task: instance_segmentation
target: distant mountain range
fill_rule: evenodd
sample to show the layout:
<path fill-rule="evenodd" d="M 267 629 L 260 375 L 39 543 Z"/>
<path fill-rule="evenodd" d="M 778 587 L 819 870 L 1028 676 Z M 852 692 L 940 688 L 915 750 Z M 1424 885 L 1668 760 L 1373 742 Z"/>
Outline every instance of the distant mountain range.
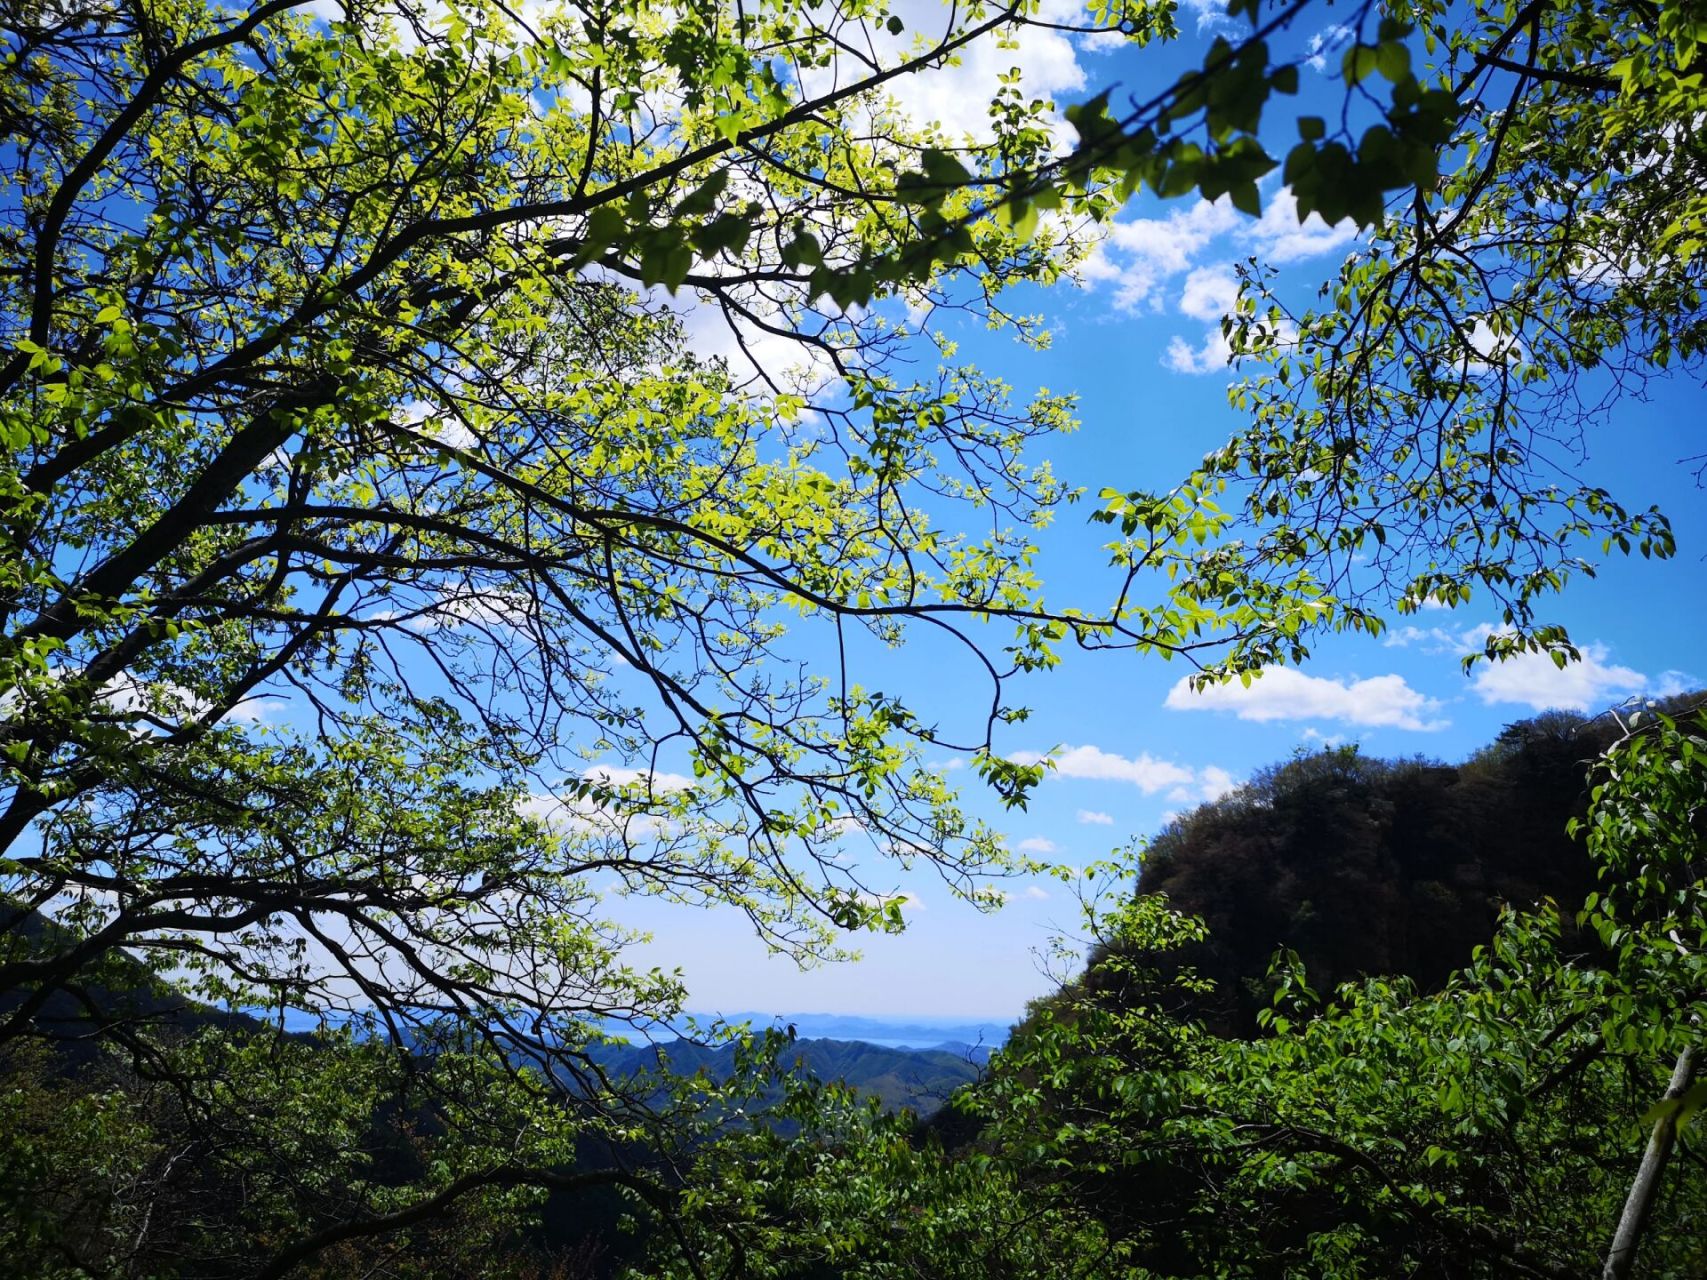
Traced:
<path fill-rule="evenodd" d="M 1008 1023 L 954 1018 L 906 1017 L 889 1018 L 825 1013 L 780 1013 L 740 1011 L 721 1015 L 700 1013 L 691 1015 L 702 1024 L 708 1024 L 717 1016 L 730 1023 L 748 1022 L 756 1031 L 772 1026 L 780 1028 L 793 1027 L 798 1038 L 855 1041 L 897 1049 L 939 1049 L 953 1051 L 976 1048 L 981 1059 L 1005 1043 L 1009 1033 Z"/>
<path fill-rule="evenodd" d="M 844 1082 L 892 1109 L 909 1108 L 926 1117 L 938 1110 L 954 1090 L 978 1077 L 993 1051 L 1006 1041 L 1008 1028 L 1000 1024 L 929 1018 L 888 1019 L 820 1013 L 772 1014 L 745 1011 L 722 1016 L 722 1022 L 793 1030 L 795 1041 L 784 1056 L 820 1080 Z M 734 1052 L 729 1046 L 714 1049 L 678 1035 L 692 1030 L 685 1019 L 679 1028 L 658 1028 L 649 1040 L 636 1040 L 634 1028 L 616 1023 L 605 1030 L 629 1042 L 607 1045 L 596 1051 L 607 1067 L 621 1074 L 658 1068 L 661 1057 L 670 1070 L 688 1075 L 702 1068 L 717 1076 L 729 1071 Z M 237 1030 L 256 1030 L 261 1024 L 248 1012 L 217 1009 L 175 992 L 138 965 L 121 964 L 119 985 L 104 991 L 123 998 L 133 1014 L 164 1020 L 186 1029 L 215 1022 Z M 95 1055 L 94 1041 L 72 1034 L 86 1023 L 87 1014 L 67 993 L 56 993 L 37 1016 L 41 1025 L 58 1027 L 67 1037 L 55 1043 L 66 1062 L 84 1066 Z M 20 924 L 22 935 L 44 946 L 59 936 L 59 925 L 30 912 Z M 300 1011 L 288 1011 L 283 1022 L 290 1033 L 311 1037 L 321 1023 Z M 719 1019 L 699 1013 L 690 1020 L 705 1028 Z M 0 999 L 0 1015 L 16 1003 L 17 995 Z"/>
<path fill-rule="evenodd" d="M 886 1109 L 908 1108 L 926 1117 L 939 1110 L 956 1089 L 978 1078 L 989 1053 L 988 1047 L 968 1046 L 917 1049 L 895 1048 L 867 1042 L 817 1038 L 799 1038 L 782 1054 L 782 1060 L 820 1080 L 843 1082 L 865 1095 L 877 1097 Z M 714 1048 L 683 1038 L 662 1043 L 607 1045 L 593 1051 L 609 1071 L 618 1076 L 663 1068 L 678 1074 L 691 1074 L 703 1069 L 714 1078 L 726 1075 L 731 1068 L 734 1050 L 729 1046 Z"/>
<path fill-rule="evenodd" d="M 721 1015 L 693 1013 L 681 1025 L 636 1044 L 632 1029 L 613 1025 L 608 1032 L 629 1041 L 598 1051 L 609 1067 L 621 1073 L 656 1068 L 660 1056 L 670 1070 L 690 1074 L 703 1067 L 714 1076 L 727 1072 L 733 1057 L 731 1048 L 712 1049 L 693 1041 L 691 1023 L 706 1029 L 716 1022 L 749 1024 L 753 1030 L 792 1030 L 795 1040 L 790 1050 L 802 1069 L 822 1080 L 843 1082 L 878 1100 L 888 1109 L 909 1108 L 925 1118 L 937 1111 L 955 1089 L 977 1078 L 993 1052 L 1006 1041 L 1009 1029 L 1005 1024 L 945 1018 L 886 1018 L 843 1014 L 740 1011 Z"/>

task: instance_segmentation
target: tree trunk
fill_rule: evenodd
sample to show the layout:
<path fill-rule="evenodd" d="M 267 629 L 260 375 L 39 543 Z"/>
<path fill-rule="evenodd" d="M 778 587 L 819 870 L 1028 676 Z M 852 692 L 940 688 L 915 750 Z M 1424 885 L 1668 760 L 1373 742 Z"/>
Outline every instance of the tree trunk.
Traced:
<path fill-rule="evenodd" d="M 1634 1179 L 1605 1262 L 1602 1280 L 1625 1280 L 1632 1270 L 1641 1236 L 1658 1193 L 1667 1161 L 1677 1133 L 1676 1114 L 1674 1110 L 1656 1121 L 1640 1166 Z M 1670 1084 L 1664 1096 L 1667 1100 L 1679 1098 L 1690 1086 L 1697 1065 L 1694 1047 L 1687 1047 L 1679 1054 Z"/>

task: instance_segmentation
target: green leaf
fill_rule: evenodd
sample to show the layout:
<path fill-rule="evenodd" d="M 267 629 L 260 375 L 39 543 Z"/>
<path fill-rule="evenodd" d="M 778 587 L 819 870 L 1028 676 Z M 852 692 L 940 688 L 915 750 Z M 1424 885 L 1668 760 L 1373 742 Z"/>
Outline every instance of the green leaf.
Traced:
<path fill-rule="evenodd" d="M 1397 41 L 1384 41 L 1376 49 L 1375 64 L 1381 75 L 1391 83 L 1398 84 L 1411 76 L 1411 55 L 1407 45 Z"/>
<path fill-rule="evenodd" d="M 1342 56 L 1342 76 L 1348 85 L 1356 85 L 1376 73 L 1379 63 L 1379 52 L 1376 47 L 1360 44 L 1352 44 Z"/>
<path fill-rule="evenodd" d="M 714 209 L 719 198 L 728 185 L 729 175 L 727 169 L 718 169 L 713 171 L 695 191 L 678 203 L 674 212 L 677 217 L 690 218 L 704 215 Z"/>

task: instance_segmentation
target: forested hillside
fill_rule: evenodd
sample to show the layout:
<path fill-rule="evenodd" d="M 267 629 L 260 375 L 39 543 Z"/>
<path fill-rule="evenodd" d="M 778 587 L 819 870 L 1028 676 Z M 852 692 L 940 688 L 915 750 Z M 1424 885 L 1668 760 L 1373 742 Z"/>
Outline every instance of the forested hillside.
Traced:
<path fill-rule="evenodd" d="M 857 1096 L 875 1101 L 886 1110 L 906 1109 L 927 1117 L 942 1108 L 958 1088 L 980 1075 L 982 1061 L 970 1053 L 939 1049 L 895 1049 L 857 1041 L 805 1038 L 787 1041 L 778 1051 L 778 1060 L 785 1069 L 822 1081 L 846 1084 Z M 709 1046 L 687 1040 L 674 1040 L 655 1045 L 613 1045 L 596 1053 L 606 1069 L 622 1075 L 665 1072 L 688 1076 L 701 1071 L 721 1079 L 735 1072 L 736 1050 L 728 1045 Z"/>
<path fill-rule="evenodd" d="M 1210 940 L 1180 955 L 1217 983 L 1217 1016 L 1246 1031 L 1269 998 L 1262 979 L 1276 947 L 1296 950 L 1315 983 L 1325 988 L 1362 975 L 1407 976 L 1430 991 L 1469 961 L 1472 949 L 1488 942 L 1502 907 L 1531 908 L 1551 899 L 1569 914 L 1596 884 L 1594 865 L 1566 825 L 1587 813 L 1590 763 L 1622 732 L 1616 719 L 1555 712 L 1511 724 L 1495 741 L 1463 762 L 1374 758 L 1351 746 L 1301 755 L 1262 771 L 1229 795 L 1179 817 L 1144 850 L 1138 890 L 1165 895 L 1171 905 L 1206 922 Z M 1697 695 L 1672 699 L 1673 710 L 1695 706 Z"/>

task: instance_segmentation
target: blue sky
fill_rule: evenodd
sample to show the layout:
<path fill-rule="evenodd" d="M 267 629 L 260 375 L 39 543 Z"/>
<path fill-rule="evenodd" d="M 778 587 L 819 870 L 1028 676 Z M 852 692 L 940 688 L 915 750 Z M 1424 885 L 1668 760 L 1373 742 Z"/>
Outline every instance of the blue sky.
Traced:
<path fill-rule="evenodd" d="M 1372 754 L 1460 760 L 1509 723 L 1553 706 L 1595 712 L 1629 697 L 1707 684 L 1707 662 L 1695 640 L 1707 622 L 1707 514 L 1690 465 L 1703 406 L 1700 385 L 1673 378 L 1591 435 L 1580 473 L 1635 507 L 1657 502 L 1673 519 L 1680 554 L 1668 563 L 1618 559 L 1543 607 L 1544 619 L 1565 624 L 1584 651 L 1584 662 L 1560 672 L 1543 658 L 1462 671 L 1459 660 L 1497 618 L 1484 602 L 1400 618 L 1385 638 L 1328 637 L 1305 667 L 1272 673 L 1251 688 L 1191 694 L 1182 665 L 1118 654 L 1074 655 L 1058 670 L 1026 682 L 1019 698 L 1034 714 L 1001 742 L 1009 754 L 1057 751 L 1058 767 L 1022 814 L 1003 810 L 965 773 L 967 804 L 1006 831 L 1012 846 L 1080 866 L 1300 749 L 1353 741 Z M 1122 215 L 1078 284 L 1036 296 L 1055 336 L 1051 349 L 1037 353 L 973 326 L 956 333 L 966 358 L 1009 379 L 1020 398 L 1038 386 L 1079 395 L 1082 430 L 1040 449 L 1068 483 L 1088 489 L 1168 488 L 1240 425 L 1224 395 L 1231 376 L 1217 347 L 1218 320 L 1231 298 L 1231 263 L 1253 255 L 1278 267 L 1300 301 L 1335 267 L 1350 245 L 1346 232 L 1298 224 L 1287 195 L 1270 182 L 1260 221 L 1193 198 L 1162 204 L 1141 197 Z M 907 934 L 863 943 L 864 960 L 805 971 L 767 956 L 735 914 L 626 902 L 620 915 L 657 935 L 639 956 L 686 972 L 693 1008 L 1010 1018 L 1051 985 L 1036 957 L 1053 932 L 1074 930 L 1078 907 L 1059 883 L 1021 879 L 1005 885 L 1012 899 L 994 916 L 976 913 L 929 876 L 898 874 L 893 887 L 909 895 Z M 1180 47 L 1133 55 L 1046 35 L 1013 54 L 969 57 L 952 82 L 920 93 L 921 111 L 960 111 L 996 62 L 1020 62 L 1032 87 L 1064 103 L 1116 82 L 1174 74 L 1199 58 L 1215 23 L 1212 9 L 1183 5 Z M 1044 538 L 1043 575 L 1051 601 L 1095 599 L 1106 577 L 1103 528 L 1086 525 L 1091 502 L 1067 510 Z M 888 659 L 879 687 L 918 691 L 945 702 L 974 693 L 968 672 L 925 651 Z M 1295 33 L 1300 49 L 1334 41 L 1329 8 L 1320 29 Z M 1304 96 L 1337 92 L 1329 67 Z"/>

